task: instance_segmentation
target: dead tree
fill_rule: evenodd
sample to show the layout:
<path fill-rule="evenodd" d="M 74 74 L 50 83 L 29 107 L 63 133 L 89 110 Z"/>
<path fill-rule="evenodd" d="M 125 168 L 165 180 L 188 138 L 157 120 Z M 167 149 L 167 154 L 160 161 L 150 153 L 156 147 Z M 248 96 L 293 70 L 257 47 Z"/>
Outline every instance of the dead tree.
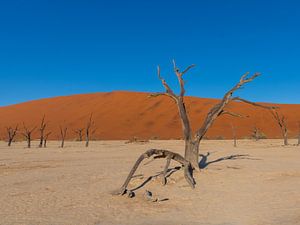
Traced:
<path fill-rule="evenodd" d="M 258 141 L 260 138 L 260 131 L 259 130 L 255 125 L 252 132 L 252 137 L 256 140 L 254 141 Z"/>
<path fill-rule="evenodd" d="M 165 150 L 155 149 L 150 149 L 141 155 L 135 163 L 124 183 L 119 190 L 118 190 L 113 194 L 122 195 L 128 193 L 128 189 L 127 188 L 129 183 L 138 167 L 143 160 L 146 159 L 151 158 L 149 157 L 154 156 L 154 158 L 165 158 L 167 159 L 167 163 L 163 173 L 163 183 L 166 183 L 165 178 L 166 180 L 166 172 L 171 160 L 177 161 L 179 163 L 183 166 L 184 170 L 184 176 L 187 182 L 190 186 L 192 188 L 194 188 L 196 183 L 193 177 L 192 170 L 192 166 L 189 161 L 188 162 L 185 158 L 180 155 L 176 153 Z"/>
<path fill-rule="evenodd" d="M 241 102 L 268 109 L 275 107 L 261 105 L 238 97 L 233 97 L 233 93 L 238 90 L 247 83 L 250 82 L 261 74 L 256 73 L 248 78 L 248 73 L 244 74 L 240 79 L 239 82 L 224 95 L 221 101 L 212 108 L 207 115 L 201 127 L 197 129 L 194 135 L 193 134 L 184 101 L 184 97 L 185 93 L 183 75 L 196 65 L 189 66 L 181 72 L 173 60 L 174 71 L 177 77 L 180 87 L 180 92 L 177 96 L 174 92 L 163 78 L 162 78 L 159 65 L 157 70 L 158 76 L 161 81 L 164 88 L 165 88 L 165 92 L 152 94 L 153 97 L 160 96 L 166 96 L 172 98 L 177 105 L 182 127 L 184 140 L 185 140 L 185 156 L 183 157 L 176 153 L 165 150 L 152 149 L 140 156 L 131 170 L 124 184 L 116 194 L 125 194 L 127 190 L 127 186 L 139 165 L 143 159 L 151 157 L 153 155 L 159 155 L 154 158 L 167 158 L 167 162 L 164 171 L 166 171 L 169 165 L 171 159 L 181 163 L 184 168 L 185 173 L 185 177 L 190 185 L 194 187 L 195 183 L 191 173 L 187 171 L 192 171 L 192 168 L 199 169 L 199 146 L 200 142 L 204 137 L 208 130 L 213 124 L 216 118 L 222 115 L 226 114 L 234 116 L 240 116 L 239 114 L 231 112 L 224 108 L 231 102 Z"/>
<path fill-rule="evenodd" d="M 43 147 L 44 137 L 45 139 L 44 132 L 47 125 L 47 123 L 45 121 L 45 115 L 44 115 L 41 121 L 40 128 L 39 126 L 40 137 L 39 148 L 42 148 Z"/>
<path fill-rule="evenodd" d="M 91 137 L 91 133 L 92 135 L 95 131 L 96 130 L 91 130 L 93 125 L 94 125 L 94 121 L 92 119 L 93 114 L 91 114 L 87 123 L 85 132 L 86 136 L 86 142 L 85 146 L 87 147 L 89 146 L 89 142 Z"/>
<path fill-rule="evenodd" d="M 296 145 L 300 145 L 300 120 L 298 123 L 298 144 Z"/>
<path fill-rule="evenodd" d="M 176 95 L 167 83 L 161 76 L 160 67 L 158 67 L 158 76 L 161 81 L 164 88 L 165 88 L 165 92 L 160 93 L 152 94 L 152 96 L 159 96 L 163 95 L 169 97 L 174 100 L 177 105 L 181 122 L 183 132 L 183 136 L 185 141 L 185 159 L 189 161 L 194 168 L 199 168 L 198 161 L 199 163 L 199 145 L 201 141 L 204 137 L 208 130 L 219 116 L 227 114 L 233 116 L 240 116 L 239 114 L 228 111 L 226 108 L 227 105 L 232 102 L 241 102 L 268 109 L 275 107 L 273 107 L 262 105 L 243 99 L 239 97 L 233 97 L 234 92 L 238 90 L 248 83 L 252 81 L 260 75 L 259 73 L 256 73 L 249 77 L 248 78 L 249 72 L 245 73 L 240 79 L 238 83 L 231 88 L 223 97 L 221 101 L 211 108 L 203 122 L 201 126 L 196 131 L 193 135 L 188 115 L 186 109 L 184 101 L 185 90 L 184 85 L 183 75 L 187 73 L 195 65 L 188 66 L 185 70 L 181 71 L 176 65 L 175 61 L 173 61 L 173 65 L 174 71 L 179 83 L 180 89 L 180 93 Z"/>
<path fill-rule="evenodd" d="M 27 128 L 25 125 L 25 123 L 23 123 L 24 132 L 22 134 L 25 138 L 27 142 L 27 147 L 30 148 L 31 148 L 31 144 L 32 136 L 33 131 L 37 128 L 35 127 L 31 129 Z"/>
<path fill-rule="evenodd" d="M 64 148 L 64 144 L 67 132 L 67 127 L 64 127 L 64 129 L 61 125 L 60 127 L 61 141 L 61 146 L 59 147 Z"/>
<path fill-rule="evenodd" d="M 231 122 L 231 128 L 232 132 L 233 140 L 234 147 L 237 147 L 237 139 L 236 132 L 236 128 Z"/>
<path fill-rule="evenodd" d="M 16 135 L 18 131 L 18 126 L 17 124 L 15 128 L 10 127 L 6 127 L 8 139 L 8 146 L 11 146 L 12 141 L 13 142 Z"/>
<path fill-rule="evenodd" d="M 47 146 L 47 142 L 48 138 L 52 132 L 49 132 L 45 134 L 44 141 L 43 145 L 45 149 Z"/>
<path fill-rule="evenodd" d="M 78 139 L 77 140 L 81 142 L 83 139 L 83 134 L 84 128 L 78 128 L 80 129 L 76 129 L 74 132 L 78 135 Z"/>
<path fill-rule="evenodd" d="M 288 131 L 286 121 L 286 119 L 284 115 L 279 115 L 278 110 L 277 112 L 274 108 L 272 111 L 271 109 L 271 113 L 273 117 L 276 121 L 278 125 L 280 128 L 282 136 L 284 140 L 284 144 L 285 146 L 288 145 Z"/>
<path fill-rule="evenodd" d="M 266 137 L 264 133 L 256 126 L 254 126 L 251 134 L 251 137 L 255 139 L 255 141 L 259 141 L 261 139 L 265 139 Z"/>

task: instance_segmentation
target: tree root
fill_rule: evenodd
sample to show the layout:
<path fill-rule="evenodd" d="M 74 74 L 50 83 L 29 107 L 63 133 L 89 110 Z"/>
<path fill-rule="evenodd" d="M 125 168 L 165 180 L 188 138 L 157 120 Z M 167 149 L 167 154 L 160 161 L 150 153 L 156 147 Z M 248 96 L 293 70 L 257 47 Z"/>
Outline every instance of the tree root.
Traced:
<path fill-rule="evenodd" d="M 192 174 L 193 170 L 190 162 L 185 159 L 180 155 L 176 153 L 167 150 L 155 149 L 150 149 L 144 153 L 138 158 L 126 179 L 124 183 L 119 190 L 113 193 L 115 195 L 123 195 L 127 193 L 128 192 L 127 188 L 129 183 L 140 164 L 143 160 L 149 158 L 154 155 L 154 158 L 167 158 L 167 162 L 163 172 L 163 184 L 166 184 L 166 174 L 171 160 L 177 161 L 178 162 L 183 166 L 184 170 L 184 176 L 187 182 L 190 186 L 192 188 L 194 188 L 196 184 Z"/>

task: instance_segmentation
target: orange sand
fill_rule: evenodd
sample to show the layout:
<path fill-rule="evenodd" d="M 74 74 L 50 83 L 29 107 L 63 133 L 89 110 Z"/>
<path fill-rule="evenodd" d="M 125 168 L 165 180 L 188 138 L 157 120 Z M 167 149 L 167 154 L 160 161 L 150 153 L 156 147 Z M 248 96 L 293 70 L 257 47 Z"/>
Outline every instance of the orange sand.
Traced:
<path fill-rule="evenodd" d="M 6 135 L 4 127 L 19 124 L 21 129 L 23 121 L 26 125 L 32 127 L 38 125 L 44 113 L 46 115 L 46 119 L 49 123 L 47 130 L 52 132 L 51 139 L 57 139 L 59 136 L 59 125 L 64 123 L 68 125 L 68 139 L 76 139 L 74 129 L 84 127 L 89 116 L 92 113 L 97 128 L 93 138 L 98 139 L 106 140 L 111 139 L 129 139 L 135 136 L 142 139 L 154 138 L 163 139 L 177 139 L 182 137 L 181 126 L 176 106 L 172 100 L 164 96 L 150 98 L 148 93 L 126 92 L 111 92 L 109 93 L 102 93 L 75 95 L 37 100 L 4 107 L 0 107 L 0 134 L 3 139 Z M 280 138 L 280 131 L 268 110 L 251 106 L 243 103 L 232 103 L 229 107 L 231 111 L 249 116 L 248 118 L 236 118 L 226 115 L 219 118 L 207 134 L 208 138 L 214 138 L 219 137 L 228 138 L 232 138 L 231 123 L 237 126 L 237 137 L 242 138 L 249 137 L 254 126 L 257 126 L 269 138 Z M 190 97 L 186 97 L 186 104 L 194 129 L 198 128 L 201 124 L 206 114 L 212 106 L 220 100 L 213 99 Z M 287 118 L 290 137 L 295 137 L 298 132 L 298 127 L 297 123 L 300 119 L 300 105 L 280 105 L 281 111 Z M 37 137 L 37 130 L 33 136 Z"/>

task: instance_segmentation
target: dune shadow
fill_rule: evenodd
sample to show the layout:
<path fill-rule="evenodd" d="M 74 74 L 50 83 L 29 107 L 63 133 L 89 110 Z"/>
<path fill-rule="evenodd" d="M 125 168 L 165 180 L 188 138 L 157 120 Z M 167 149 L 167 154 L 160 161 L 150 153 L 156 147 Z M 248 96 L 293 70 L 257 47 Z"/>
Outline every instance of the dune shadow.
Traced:
<path fill-rule="evenodd" d="M 210 161 L 208 161 L 208 157 L 209 157 L 211 153 L 209 152 L 208 151 L 206 155 L 200 154 L 198 155 L 202 158 L 201 159 L 199 162 L 199 167 L 200 169 L 204 169 L 211 164 L 212 164 L 227 160 L 244 160 L 242 159 L 251 160 L 262 160 L 257 158 L 253 158 L 248 154 L 239 154 L 231 155 L 223 157 Z"/>

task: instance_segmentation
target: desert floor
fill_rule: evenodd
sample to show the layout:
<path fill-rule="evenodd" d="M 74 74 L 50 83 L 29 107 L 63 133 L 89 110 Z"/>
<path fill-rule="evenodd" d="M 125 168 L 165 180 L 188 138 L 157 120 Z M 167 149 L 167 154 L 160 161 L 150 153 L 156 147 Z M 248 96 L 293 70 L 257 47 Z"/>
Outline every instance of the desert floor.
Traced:
<path fill-rule="evenodd" d="M 89 148 L 84 148 L 84 143 L 76 142 L 67 142 L 64 149 L 58 148 L 59 143 L 54 141 L 49 143 L 49 147 L 45 149 L 36 149 L 37 142 L 33 143 L 33 149 L 24 148 L 25 143 L 14 143 L 9 149 L 4 142 L 0 142 L 0 224 L 6 225 L 15 224 L 83 225 L 90 224 L 167 224 L 190 225 L 197 224 L 210 225 L 214 224 L 223 225 L 237 225 L 300 224 L 300 147 L 292 145 L 297 140 L 291 140 L 291 145 L 287 147 L 282 147 L 282 140 L 262 140 L 257 142 L 249 140 L 238 141 L 238 148 L 233 148 L 232 141 L 204 141 L 201 145 L 201 153 L 207 157 L 202 159 L 202 171 L 195 174 L 197 184 L 194 190 L 189 187 L 184 179 L 182 170 L 176 171 L 172 170 L 166 186 L 162 186 L 160 176 L 154 176 L 160 173 L 165 164 L 165 160 L 159 159 L 143 166 L 137 171 L 136 176 L 131 183 L 132 188 L 137 187 L 136 197 L 131 199 L 126 196 L 112 196 L 111 192 L 121 186 L 133 164 L 139 155 L 149 148 L 163 148 L 182 153 L 184 142 L 175 141 L 151 141 L 145 144 L 137 143 L 125 144 L 125 141 L 103 141 L 91 142 Z M 155 202 L 147 201 L 144 196 L 145 190 L 149 190 L 160 199 L 169 199 L 165 201 Z M 139 188 L 147 178 L 152 176 L 151 180 Z M 172 168 L 178 165 L 172 164 Z"/>

